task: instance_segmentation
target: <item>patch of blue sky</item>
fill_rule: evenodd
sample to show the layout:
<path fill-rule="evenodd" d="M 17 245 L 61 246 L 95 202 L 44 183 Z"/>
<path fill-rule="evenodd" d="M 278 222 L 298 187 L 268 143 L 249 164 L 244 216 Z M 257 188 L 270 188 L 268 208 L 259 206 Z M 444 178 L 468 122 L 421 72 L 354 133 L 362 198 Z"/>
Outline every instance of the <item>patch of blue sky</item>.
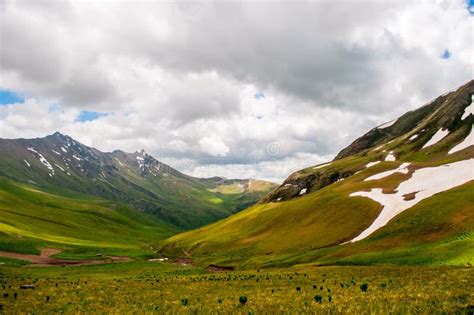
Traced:
<path fill-rule="evenodd" d="M 260 91 L 259 90 L 256 94 L 255 92 L 254 98 L 258 100 L 260 99 L 264 99 L 265 97 L 264 93 Z"/>
<path fill-rule="evenodd" d="M 451 58 L 452 54 L 448 49 L 445 49 L 442 53 L 440 57 L 443 59 L 447 60 Z"/>
<path fill-rule="evenodd" d="M 4 105 L 13 104 L 24 103 L 25 99 L 19 95 L 19 94 L 9 90 L 6 90 L 0 89 L 0 106 Z"/>
<path fill-rule="evenodd" d="M 82 110 L 76 118 L 75 122 L 84 122 L 91 121 L 101 118 L 99 117 L 107 116 L 107 114 L 93 111 L 88 111 Z"/>
<path fill-rule="evenodd" d="M 467 8 L 470 14 L 473 15 L 474 15 L 474 0 L 466 0 L 466 2 Z"/>

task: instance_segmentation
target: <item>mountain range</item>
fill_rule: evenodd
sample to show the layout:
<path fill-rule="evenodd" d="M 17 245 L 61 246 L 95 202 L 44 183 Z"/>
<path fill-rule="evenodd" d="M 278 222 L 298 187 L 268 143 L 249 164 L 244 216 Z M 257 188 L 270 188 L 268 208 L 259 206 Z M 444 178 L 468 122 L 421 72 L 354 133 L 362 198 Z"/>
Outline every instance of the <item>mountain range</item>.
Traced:
<path fill-rule="evenodd" d="M 4 240 L 5 248 L 11 248 L 9 244 L 31 238 L 35 241 L 50 241 L 84 245 L 114 243 L 127 244 L 126 235 L 130 232 L 139 239 L 158 240 L 181 231 L 201 226 L 224 218 L 253 204 L 276 186 L 272 183 L 253 179 L 197 178 L 188 176 L 157 160 L 142 150 L 131 154 L 121 151 L 105 152 L 86 146 L 66 135 L 57 132 L 44 138 L 30 139 L 0 139 L 0 239 Z"/>
<path fill-rule="evenodd" d="M 0 139 L 0 250 L 24 253 L 38 253 L 38 249 L 47 246 L 75 252 L 88 257 L 100 250 L 109 254 L 144 255 L 158 255 L 164 258 L 192 261 L 199 266 L 211 265 L 232 268 L 287 266 L 308 263 L 324 265 L 353 264 L 442 264 L 463 265 L 472 263 L 474 256 L 474 106 L 473 102 L 474 80 L 439 97 L 420 108 L 371 130 L 338 153 L 332 161 L 303 169 L 292 174 L 280 185 L 253 179 L 197 178 L 186 175 L 157 160 L 142 150 L 131 154 L 121 151 L 101 152 L 58 132 L 43 138 L 31 139 Z"/>

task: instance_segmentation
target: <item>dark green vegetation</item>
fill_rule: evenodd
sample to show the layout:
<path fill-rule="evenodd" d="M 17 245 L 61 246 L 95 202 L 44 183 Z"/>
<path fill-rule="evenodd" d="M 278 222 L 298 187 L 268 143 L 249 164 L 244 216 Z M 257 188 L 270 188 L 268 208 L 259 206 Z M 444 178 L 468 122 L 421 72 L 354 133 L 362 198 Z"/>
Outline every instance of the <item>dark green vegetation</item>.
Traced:
<path fill-rule="evenodd" d="M 241 268 L 281 266 L 289 266 L 300 263 L 313 262 L 322 265 L 365 264 L 458 265 L 472 265 L 474 261 L 474 180 L 423 200 L 395 217 L 367 238 L 354 243 L 347 243 L 367 228 L 378 216 L 383 206 L 369 198 L 349 197 L 351 193 L 380 188 L 386 193 L 394 192 L 400 183 L 407 181 L 415 170 L 474 158 L 474 145 L 449 155 L 449 150 L 465 139 L 472 129 L 474 118 L 472 114 L 462 119 L 474 93 L 474 80 L 454 91 L 440 97 L 419 110 L 402 116 L 392 126 L 375 128 L 342 151 L 335 160 L 328 164 L 305 169 L 292 174 L 282 185 L 265 196 L 257 205 L 223 220 L 196 230 L 173 236 L 164 243 L 161 252 L 167 255 L 179 256 L 186 252 L 197 264 L 205 266 L 211 264 Z M 379 180 L 363 181 L 368 177 L 397 167 L 404 162 L 410 162 L 409 173 L 396 173 Z M 449 130 L 449 134 L 434 145 L 422 148 L 441 129 Z M 395 161 L 385 160 L 390 153 L 396 157 Z M 368 162 L 381 161 L 376 165 L 367 168 Z M 466 169 L 474 176 L 473 169 Z"/>
<path fill-rule="evenodd" d="M 467 313 L 473 309 L 474 297 L 469 287 L 474 281 L 474 274 L 470 268 L 436 267 L 326 267 L 305 266 L 282 269 L 271 269 L 213 274 L 204 274 L 199 269 L 171 264 L 136 261 L 110 265 L 80 267 L 30 268 L 0 267 L 0 306 L 5 313 L 48 313 L 55 312 L 78 313 L 144 313 L 187 314 L 191 313 L 208 314 L 223 313 L 242 314 L 349 313 L 353 314 L 372 313 L 382 314 L 433 313 Z M 19 289 L 24 284 L 33 284 L 35 289 Z"/>

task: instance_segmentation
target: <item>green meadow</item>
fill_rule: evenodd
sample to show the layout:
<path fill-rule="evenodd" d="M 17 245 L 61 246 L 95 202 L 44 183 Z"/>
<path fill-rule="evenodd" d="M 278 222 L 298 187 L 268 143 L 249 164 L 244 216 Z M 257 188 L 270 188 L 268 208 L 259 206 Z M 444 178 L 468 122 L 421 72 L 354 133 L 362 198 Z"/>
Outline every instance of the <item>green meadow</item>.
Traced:
<path fill-rule="evenodd" d="M 170 263 L 150 262 L 137 260 L 132 262 L 95 266 L 32 268 L 6 266 L 0 267 L 0 307 L 4 313 L 28 313 L 43 314 L 55 312 L 68 313 L 155 313 L 178 314 L 286 314 L 343 313 L 361 314 L 378 313 L 405 314 L 409 313 L 468 314 L 474 312 L 474 293 L 472 286 L 474 275 L 471 268 L 455 267 L 348 266 L 324 267 L 310 265 L 281 269 L 268 269 L 237 271 L 221 273 L 205 273 L 202 269 Z M 19 289 L 24 284 L 33 284 L 35 289 Z"/>

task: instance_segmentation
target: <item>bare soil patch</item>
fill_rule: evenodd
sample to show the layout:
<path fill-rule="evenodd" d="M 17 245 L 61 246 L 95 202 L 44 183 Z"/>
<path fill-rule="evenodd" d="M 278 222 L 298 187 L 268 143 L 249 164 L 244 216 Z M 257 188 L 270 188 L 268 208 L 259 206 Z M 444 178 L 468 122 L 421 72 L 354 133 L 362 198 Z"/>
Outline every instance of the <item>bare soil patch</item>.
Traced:
<path fill-rule="evenodd" d="M 69 266 L 92 265 L 109 263 L 130 261 L 130 257 L 120 256 L 104 256 L 105 259 L 96 260 L 92 259 L 72 260 L 55 258 L 50 256 L 57 254 L 61 252 L 61 250 L 49 248 L 45 248 L 41 250 L 41 255 L 24 254 L 9 252 L 0 251 L 0 256 L 9 258 L 22 260 L 27 261 L 33 263 L 29 266 Z"/>

